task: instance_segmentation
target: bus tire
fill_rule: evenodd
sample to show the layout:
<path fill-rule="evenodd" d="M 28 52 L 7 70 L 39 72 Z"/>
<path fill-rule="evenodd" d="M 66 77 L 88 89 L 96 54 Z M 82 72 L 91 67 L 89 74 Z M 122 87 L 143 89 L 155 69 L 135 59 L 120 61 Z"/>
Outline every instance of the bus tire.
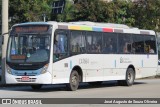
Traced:
<path fill-rule="evenodd" d="M 78 89 L 80 78 L 79 80 L 80 77 L 77 71 L 75 70 L 74 69 L 71 73 L 69 82 L 70 83 L 66 84 L 67 90 L 72 91 L 76 91 Z"/>
<path fill-rule="evenodd" d="M 33 90 L 37 90 L 41 89 L 42 85 L 40 84 L 36 84 L 38 85 L 31 85 L 31 86 Z"/>
<path fill-rule="evenodd" d="M 122 86 L 132 86 L 134 82 L 135 78 L 135 73 L 133 69 L 132 68 L 128 68 L 126 74 L 126 79 L 124 80 L 118 80 L 118 84 Z"/>
<path fill-rule="evenodd" d="M 96 82 L 88 82 L 88 84 L 94 86 L 98 86 L 102 84 L 102 81 L 98 81 Z"/>

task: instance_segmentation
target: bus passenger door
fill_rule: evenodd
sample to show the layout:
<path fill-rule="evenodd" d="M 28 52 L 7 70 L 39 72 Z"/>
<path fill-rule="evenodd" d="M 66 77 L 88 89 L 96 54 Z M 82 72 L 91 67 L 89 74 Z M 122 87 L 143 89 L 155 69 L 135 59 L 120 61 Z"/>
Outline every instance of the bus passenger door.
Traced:
<path fill-rule="evenodd" d="M 53 83 L 65 83 L 69 81 L 67 78 L 67 77 L 66 73 L 68 69 L 67 65 L 68 67 L 68 64 L 66 60 L 66 58 L 67 58 L 69 54 L 68 53 L 68 35 L 67 37 L 68 32 L 64 30 L 57 30 L 54 36 L 53 51 Z"/>

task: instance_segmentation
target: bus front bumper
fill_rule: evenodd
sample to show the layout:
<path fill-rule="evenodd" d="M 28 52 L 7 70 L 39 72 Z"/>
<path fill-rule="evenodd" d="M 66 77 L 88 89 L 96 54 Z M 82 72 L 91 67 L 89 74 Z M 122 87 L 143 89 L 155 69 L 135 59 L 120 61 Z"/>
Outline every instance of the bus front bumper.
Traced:
<path fill-rule="evenodd" d="M 5 76 L 6 82 L 6 84 L 52 84 L 52 77 L 50 73 L 48 72 L 44 73 L 46 74 L 42 74 L 35 76 L 17 76 L 10 74 L 6 72 Z"/>

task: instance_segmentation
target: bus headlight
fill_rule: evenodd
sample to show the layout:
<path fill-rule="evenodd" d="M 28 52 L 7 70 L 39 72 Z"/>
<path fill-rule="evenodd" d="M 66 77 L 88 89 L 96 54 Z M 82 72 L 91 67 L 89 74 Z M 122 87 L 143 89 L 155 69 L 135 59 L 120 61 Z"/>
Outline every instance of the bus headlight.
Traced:
<path fill-rule="evenodd" d="M 6 63 L 6 70 L 10 75 L 11 73 L 11 69 Z"/>
<path fill-rule="evenodd" d="M 48 64 L 46 64 L 42 69 L 41 74 L 42 74 L 46 73 L 48 68 Z"/>

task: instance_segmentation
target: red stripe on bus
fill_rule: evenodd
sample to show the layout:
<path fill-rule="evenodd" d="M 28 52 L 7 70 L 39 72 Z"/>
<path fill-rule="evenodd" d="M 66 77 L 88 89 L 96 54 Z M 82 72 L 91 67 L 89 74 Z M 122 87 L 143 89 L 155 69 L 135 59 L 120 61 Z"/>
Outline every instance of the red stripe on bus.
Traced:
<path fill-rule="evenodd" d="M 103 28 L 103 32 L 113 32 L 113 29 L 109 28 Z"/>

